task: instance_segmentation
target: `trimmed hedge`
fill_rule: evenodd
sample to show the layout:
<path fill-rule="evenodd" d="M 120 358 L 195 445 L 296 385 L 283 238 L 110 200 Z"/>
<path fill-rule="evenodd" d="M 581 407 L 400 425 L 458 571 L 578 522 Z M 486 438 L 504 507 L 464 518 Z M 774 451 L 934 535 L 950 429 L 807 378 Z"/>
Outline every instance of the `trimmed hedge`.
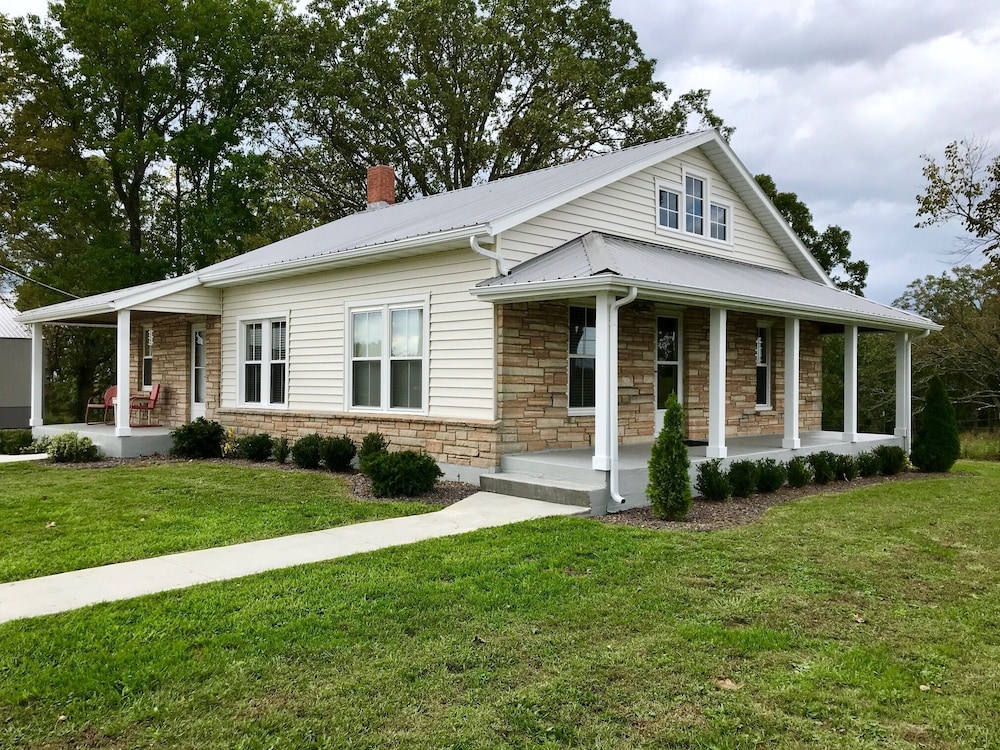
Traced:
<path fill-rule="evenodd" d="M 780 489 L 786 482 L 788 475 L 787 469 L 785 464 L 769 457 L 757 461 L 757 488 L 759 492 L 769 493 Z"/>
<path fill-rule="evenodd" d="M 221 458 L 223 441 L 225 437 L 225 430 L 218 422 L 206 420 L 203 416 L 174 430 L 170 433 L 173 440 L 172 455 L 188 458 L 198 459 L 203 458 Z"/>
<path fill-rule="evenodd" d="M 813 480 L 816 484 L 823 485 L 827 484 L 836 477 L 836 470 L 837 456 L 829 451 L 822 451 L 810 455 L 805 458 L 812 469 L 813 476 Z"/>
<path fill-rule="evenodd" d="M 323 439 L 320 445 L 320 454 L 323 462 L 329 471 L 338 472 L 348 472 L 351 468 L 351 462 L 357 452 L 356 445 L 352 439 L 345 435 L 341 436 L 330 437 Z"/>
<path fill-rule="evenodd" d="M 757 463 L 752 460 L 744 459 L 731 462 L 728 471 L 728 480 L 734 497 L 745 498 L 757 492 L 758 470 Z"/>
<path fill-rule="evenodd" d="M 714 459 L 698 464 L 696 477 L 695 488 L 706 500 L 715 501 L 724 501 L 732 494 L 732 487 L 726 474 L 720 467 L 722 459 Z"/>
<path fill-rule="evenodd" d="M 890 446 L 882 445 L 875 448 L 873 452 L 878 458 L 880 462 L 880 470 L 883 475 L 890 476 L 901 473 L 906 468 L 907 458 L 905 451 L 900 446 Z"/>
<path fill-rule="evenodd" d="M 268 434 L 264 433 L 241 436 L 237 442 L 237 449 L 238 455 L 255 462 L 263 462 L 270 458 L 272 450 L 272 439 Z"/>
<path fill-rule="evenodd" d="M 32 433 L 30 429 L 5 429 L 0 431 L 0 454 L 13 455 L 21 454 L 27 448 L 32 444 Z"/>
<path fill-rule="evenodd" d="M 788 485 L 794 488 L 800 488 L 810 483 L 813 478 L 813 469 L 805 456 L 795 456 L 787 463 Z"/>
<path fill-rule="evenodd" d="M 292 447 L 291 453 L 293 462 L 297 467 L 308 469 L 316 469 L 320 466 L 322 455 L 321 451 L 322 449 L 323 438 L 317 433 L 312 433 L 296 440 Z"/>

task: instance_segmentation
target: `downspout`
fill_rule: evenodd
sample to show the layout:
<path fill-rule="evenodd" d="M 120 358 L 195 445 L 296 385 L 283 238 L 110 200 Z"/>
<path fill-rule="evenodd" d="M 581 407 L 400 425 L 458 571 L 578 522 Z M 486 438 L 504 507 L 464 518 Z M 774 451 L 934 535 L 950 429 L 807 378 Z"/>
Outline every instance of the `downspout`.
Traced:
<path fill-rule="evenodd" d="M 500 275 L 507 276 L 510 272 L 502 255 L 498 252 L 490 251 L 485 249 L 480 246 L 477 235 L 470 235 L 470 244 L 471 248 L 474 252 L 497 262 Z"/>
<path fill-rule="evenodd" d="M 611 374 L 609 386 L 610 392 L 609 417 L 611 441 L 610 470 L 610 493 L 613 500 L 620 504 L 625 504 L 625 498 L 621 495 L 619 485 L 619 467 L 618 462 L 619 454 L 618 419 L 619 410 L 618 401 L 618 313 L 620 308 L 632 302 L 636 299 L 638 291 L 637 287 L 632 286 L 627 296 L 612 303 L 610 307 L 610 342 L 611 358 L 614 363 L 614 370 Z"/>

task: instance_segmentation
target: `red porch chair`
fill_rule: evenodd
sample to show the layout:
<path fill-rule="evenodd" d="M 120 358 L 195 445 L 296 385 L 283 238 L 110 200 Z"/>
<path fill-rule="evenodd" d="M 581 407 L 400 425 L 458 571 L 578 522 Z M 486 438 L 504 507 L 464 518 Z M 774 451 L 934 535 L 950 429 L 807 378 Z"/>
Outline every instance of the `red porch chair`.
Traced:
<path fill-rule="evenodd" d="M 157 423 L 152 423 L 152 413 L 156 406 L 161 388 L 160 384 L 156 382 L 148 394 L 132 397 L 130 400 L 130 426 L 148 427 L 161 426 Z M 145 413 L 145 424 L 136 424 L 136 419 Z"/>
<path fill-rule="evenodd" d="M 101 400 L 93 400 L 86 405 L 85 420 L 85 424 L 109 423 L 109 412 L 113 417 L 115 406 L 115 400 L 117 397 L 117 386 L 112 384 L 105 392 Z M 103 412 L 99 422 L 91 422 L 91 411 L 99 411 Z"/>

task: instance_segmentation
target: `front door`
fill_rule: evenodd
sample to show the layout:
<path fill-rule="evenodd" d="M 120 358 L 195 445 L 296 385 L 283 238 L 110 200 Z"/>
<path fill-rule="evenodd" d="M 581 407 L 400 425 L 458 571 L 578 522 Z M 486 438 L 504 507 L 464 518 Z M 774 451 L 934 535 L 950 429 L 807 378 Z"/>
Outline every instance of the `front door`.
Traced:
<path fill-rule="evenodd" d="M 192 327 L 191 388 L 191 420 L 205 416 L 206 370 L 205 327 L 201 325 Z"/>
<path fill-rule="evenodd" d="M 655 347 L 656 349 L 655 396 L 656 414 L 654 428 L 654 436 L 662 428 L 665 408 L 670 396 L 674 394 L 681 398 L 681 365 L 680 318 L 658 315 L 657 319 Z"/>

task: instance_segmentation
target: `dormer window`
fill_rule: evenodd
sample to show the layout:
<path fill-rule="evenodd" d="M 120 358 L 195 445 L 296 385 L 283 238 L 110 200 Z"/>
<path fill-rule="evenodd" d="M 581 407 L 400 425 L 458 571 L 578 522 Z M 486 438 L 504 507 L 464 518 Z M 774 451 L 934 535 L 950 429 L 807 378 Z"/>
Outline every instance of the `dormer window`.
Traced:
<path fill-rule="evenodd" d="M 691 238 L 717 243 L 731 244 L 732 206 L 726 202 L 712 199 L 712 183 L 710 177 L 691 174 L 684 170 L 680 185 L 656 182 L 656 220 L 657 230 L 665 232 L 678 232 Z"/>

